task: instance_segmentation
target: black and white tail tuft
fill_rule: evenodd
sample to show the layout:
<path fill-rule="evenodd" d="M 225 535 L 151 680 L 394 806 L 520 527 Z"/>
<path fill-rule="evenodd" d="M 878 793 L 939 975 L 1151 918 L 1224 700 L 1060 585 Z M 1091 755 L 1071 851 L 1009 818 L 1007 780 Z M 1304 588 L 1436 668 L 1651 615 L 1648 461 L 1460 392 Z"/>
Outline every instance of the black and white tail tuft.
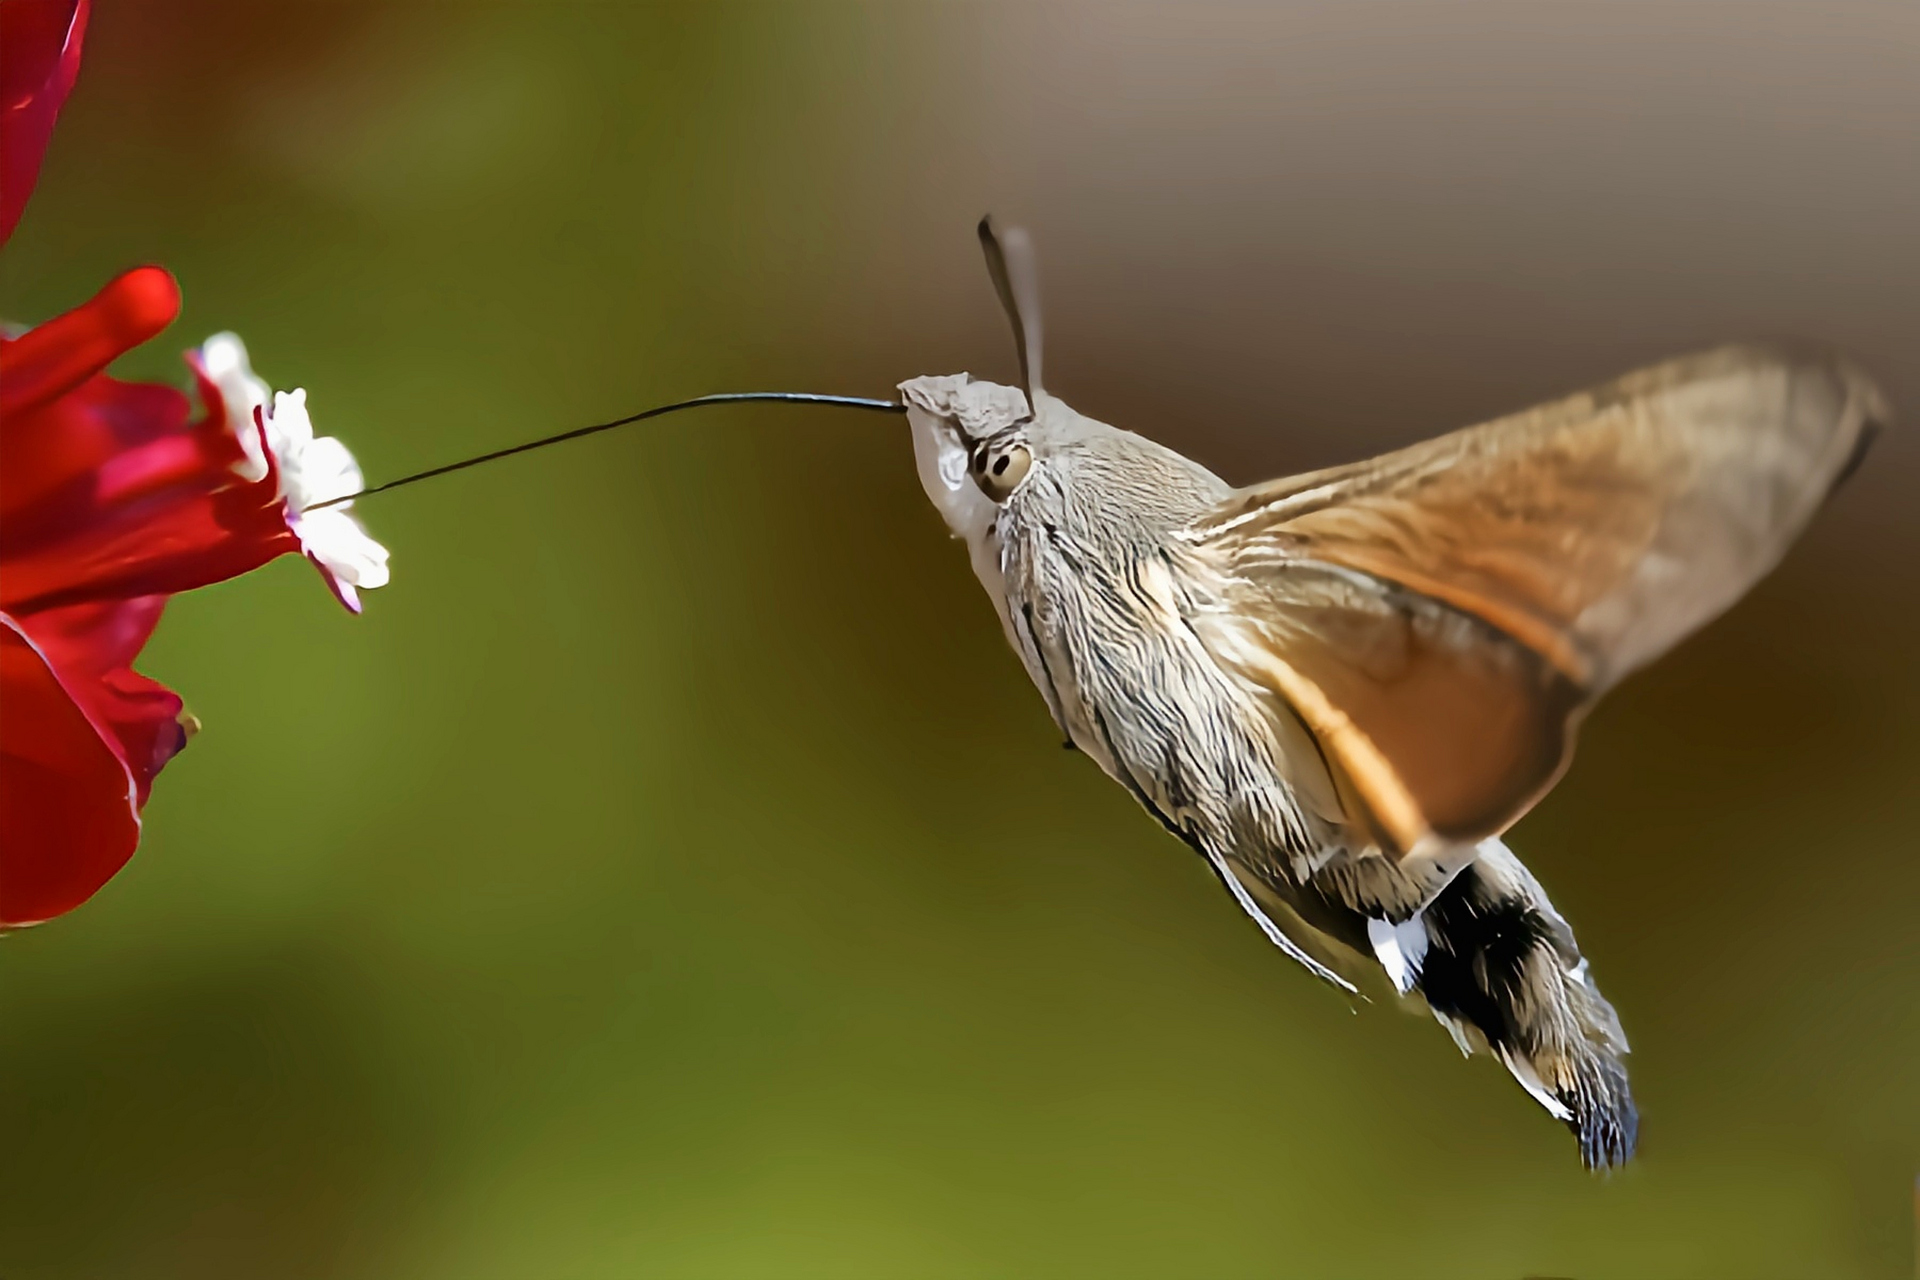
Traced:
<path fill-rule="evenodd" d="M 1483 1044 L 1549 1112 L 1573 1130 L 1588 1168 L 1602 1168 L 1625 1163 L 1635 1148 L 1638 1120 L 1623 1060 L 1629 1048 L 1614 1010 L 1595 987 L 1571 931 L 1527 869 L 1499 841 L 1487 841 L 1475 862 L 1460 873 L 1420 915 L 1394 928 L 1376 924 L 1370 932 L 1376 954 L 1402 989 L 1414 989 L 1466 1050 Z"/>

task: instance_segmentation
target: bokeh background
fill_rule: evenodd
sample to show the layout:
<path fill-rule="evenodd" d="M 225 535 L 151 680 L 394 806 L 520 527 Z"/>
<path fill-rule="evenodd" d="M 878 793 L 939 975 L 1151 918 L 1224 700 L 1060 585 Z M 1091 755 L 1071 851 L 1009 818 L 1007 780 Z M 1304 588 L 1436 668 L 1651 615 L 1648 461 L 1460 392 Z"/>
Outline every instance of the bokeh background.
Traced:
<path fill-rule="evenodd" d="M 141 854 L 90 906 L 0 945 L 0 1275 L 58 1277 L 1576 1277 L 1909 1277 L 1920 1139 L 1919 446 L 1893 432 L 1779 571 L 1727 617 L 1603 705 L 1570 777 L 1511 837 L 1574 922 L 1633 1039 L 1644 1154 L 1611 1179 L 1583 1174 L 1570 1140 L 1494 1067 L 1384 1003 L 1353 1012 L 1268 948 L 1198 864 L 1057 737 L 913 476 L 905 430 L 870 416 L 764 407 L 691 415 L 368 501 L 362 514 L 394 551 L 394 582 L 352 620 L 297 561 L 176 601 L 143 665 L 184 694 L 207 728 L 156 787 Z M 1804 335 L 1852 348 L 1907 407 L 1920 406 L 1920 18 L 1912 3 L 1272 3 L 1252 7 L 98 3 L 83 70 L 27 217 L 0 262 L 8 318 L 41 320 L 143 259 L 171 266 L 186 288 L 185 319 L 122 372 L 182 381 L 177 350 L 228 326 L 381 478 L 693 393 L 764 387 L 876 394 L 917 373 L 1010 374 L 1012 355 L 971 234 L 983 210 L 1034 228 L 1048 297 L 1048 384 L 1084 411 L 1159 437 L 1244 482 L 1378 452 L 1730 336 Z"/>

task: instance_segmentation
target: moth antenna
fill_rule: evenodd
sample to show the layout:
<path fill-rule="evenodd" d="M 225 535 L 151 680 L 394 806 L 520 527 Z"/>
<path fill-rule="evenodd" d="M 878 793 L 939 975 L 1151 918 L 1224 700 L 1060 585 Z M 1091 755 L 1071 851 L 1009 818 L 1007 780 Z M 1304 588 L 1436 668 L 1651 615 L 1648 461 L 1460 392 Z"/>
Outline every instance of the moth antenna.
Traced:
<path fill-rule="evenodd" d="M 1038 395 L 1042 390 L 1042 324 L 1036 263 L 1031 239 L 1024 229 L 1014 227 L 1000 231 L 989 213 L 977 227 L 990 276 L 1013 329 L 1030 416 L 1038 414 Z"/>
<path fill-rule="evenodd" d="M 892 413 L 906 413 L 906 406 L 898 401 L 803 392 L 737 392 L 712 394 L 655 407 L 610 421 L 574 429 L 415 473 L 313 505 L 309 510 L 331 507 L 443 475 L 687 409 L 713 405 L 749 403 L 780 403 L 820 405 Z"/>

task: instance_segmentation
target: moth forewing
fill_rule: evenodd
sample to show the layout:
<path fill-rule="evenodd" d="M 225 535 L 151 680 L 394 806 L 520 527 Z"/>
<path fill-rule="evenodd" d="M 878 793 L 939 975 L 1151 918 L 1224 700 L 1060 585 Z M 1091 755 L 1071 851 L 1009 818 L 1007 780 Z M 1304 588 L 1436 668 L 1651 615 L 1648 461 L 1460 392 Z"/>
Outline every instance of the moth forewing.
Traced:
<path fill-rule="evenodd" d="M 1794 357 L 1770 348 L 1730 347 L 1654 367 L 1586 393 L 1347 467 L 1256 487 L 1224 502 L 1189 528 L 1186 538 L 1228 583 L 1229 617 L 1211 628 L 1219 657 L 1268 685 L 1310 724 L 1365 824 L 1396 853 L 1409 852 L 1426 832 L 1468 843 L 1499 834 L 1540 798 L 1566 765 L 1579 717 L 1601 692 L 1721 612 L 1776 564 L 1887 411 L 1884 399 L 1866 376 L 1839 359 Z"/>

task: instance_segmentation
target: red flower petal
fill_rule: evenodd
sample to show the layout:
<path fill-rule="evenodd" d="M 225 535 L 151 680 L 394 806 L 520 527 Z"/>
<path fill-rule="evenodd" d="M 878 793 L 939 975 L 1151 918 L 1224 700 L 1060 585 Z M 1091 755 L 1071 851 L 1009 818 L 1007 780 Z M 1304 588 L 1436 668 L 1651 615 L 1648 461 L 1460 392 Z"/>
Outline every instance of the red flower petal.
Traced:
<path fill-rule="evenodd" d="M 67 692 L 45 658 L 10 617 L 0 613 L 0 821 L 0 927 L 37 923 L 58 916 L 87 900 L 128 861 L 137 843 L 140 829 L 134 779 L 111 746 Z"/>
<path fill-rule="evenodd" d="M 188 431 L 189 401 L 172 388 L 97 376 L 110 362 L 165 328 L 180 309 L 180 293 L 171 276 L 157 267 L 139 267 L 116 278 L 90 300 L 16 338 L 0 339 L 0 518 L 10 542 L 33 541 L 45 524 L 60 524 L 72 517 L 61 509 L 90 500 L 90 473 L 135 446 Z"/>
<path fill-rule="evenodd" d="M 84 602 L 185 591 L 241 575 L 301 546 L 286 522 L 284 502 L 277 495 L 277 480 L 271 476 L 254 484 L 233 483 L 212 492 L 185 487 L 139 500 L 94 508 L 63 537 L 29 548 L 0 550 L 0 607 L 19 615 Z"/>
<path fill-rule="evenodd" d="M 168 597 L 157 595 L 122 601 L 75 605 L 14 619 L 94 725 L 117 744 L 116 753 L 135 780 L 138 804 L 145 805 L 154 775 L 185 745 L 181 699 L 166 687 L 131 670 L 131 665 L 157 625 Z"/>
<path fill-rule="evenodd" d="M 179 292 L 171 276 L 159 267 L 141 267 L 118 276 L 89 301 L 12 339 L 0 339 L 0 516 L 11 538 L 29 536 L 21 522 L 32 523 L 34 509 L 127 449 L 186 430 L 191 405 L 174 389 L 150 384 L 131 384 L 97 376 L 112 360 L 162 331 L 179 311 Z M 217 404 L 208 413 L 225 416 Z M 221 422 L 219 435 L 231 439 Z"/>
<path fill-rule="evenodd" d="M 178 310 L 178 290 L 165 270 L 149 267 L 126 272 L 84 305 L 0 345 L 0 608 L 20 616 L 66 605 L 184 591 L 239 575 L 298 548 L 274 474 L 249 484 L 234 472 L 246 455 L 229 426 L 222 394 L 193 361 L 204 413 L 191 422 L 189 400 L 169 387 L 119 382 L 99 372 L 116 356 L 162 329 Z"/>
<path fill-rule="evenodd" d="M 0 0 L 0 45 L 6 52 L 0 63 L 0 243 L 11 235 L 35 184 L 40 164 L 57 116 L 77 76 L 89 7 L 88 0 Z"/>
<path fill-rule="evenodd" d="M 121 355 L 157 335 L 175 319 L 182 303 L 178 286 L 169 272 L 158 266 L 138 266 L 119 275 L 85 303 L 10 340 L 0 352 L 0 414 L 21 414 L 74 390 Z"/>

